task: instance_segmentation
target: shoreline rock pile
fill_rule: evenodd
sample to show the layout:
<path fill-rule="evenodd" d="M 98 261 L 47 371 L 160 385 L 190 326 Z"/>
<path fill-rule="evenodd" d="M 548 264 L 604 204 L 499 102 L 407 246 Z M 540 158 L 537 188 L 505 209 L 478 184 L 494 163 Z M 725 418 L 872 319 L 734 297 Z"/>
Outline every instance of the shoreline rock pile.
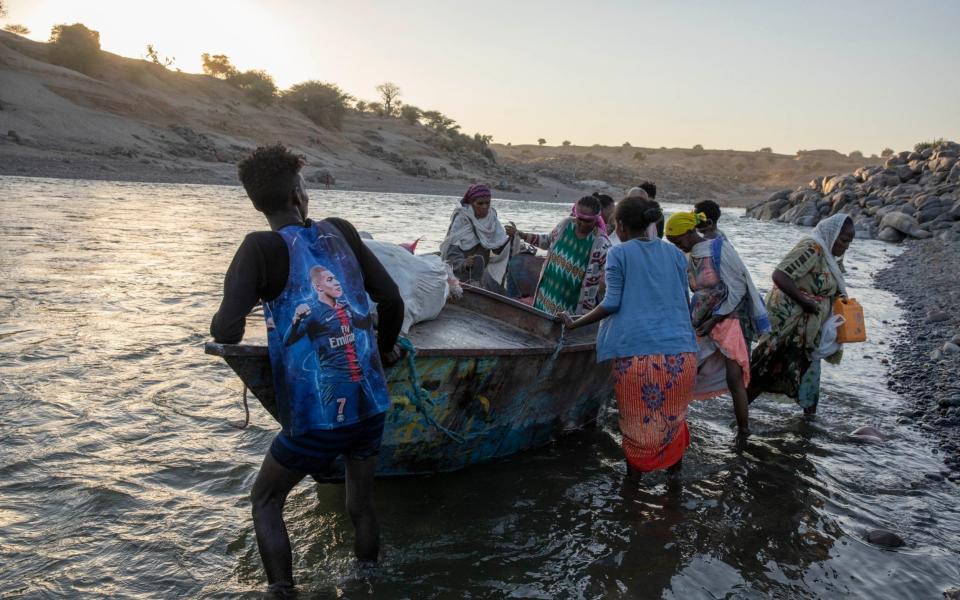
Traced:
<path fill-rule="evenodd" d="M 823 218 L 841 212 L 849 214 L 854 220 L 859 234 L 890 242 L 899 242 L 907 238 L 927 239 L 932 237 L 949 242 L 960 241 L 960 144 L 950 141 L 940 141 L 930 144 L 917 144 L 915 151 L 905 151 L 889 156 L 882 166 L 865 166 L 851 173 L 814 178 L 807 186 L 775 192 L 762 202 L 749 208 L 746 215 L 761 220 L 772 220 L 804 226 L 814 226 Z"/>

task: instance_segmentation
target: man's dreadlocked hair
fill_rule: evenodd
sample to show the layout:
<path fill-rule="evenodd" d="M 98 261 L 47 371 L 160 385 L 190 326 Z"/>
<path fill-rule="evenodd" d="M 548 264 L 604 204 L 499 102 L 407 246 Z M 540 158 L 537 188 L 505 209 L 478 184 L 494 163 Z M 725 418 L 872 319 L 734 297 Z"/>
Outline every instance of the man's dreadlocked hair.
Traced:
<path fill-rule="evenodd" d="M 277 212 L 286 206 L 294 190 L 299 184 L 299 171 L 301 167 L 301 158 L 278 142 L 276 145 L 258 147 L 251 155 L 240 162 L 238 166 L 238 176 L 246 192 L 256 209 L 266 214 Z"/>

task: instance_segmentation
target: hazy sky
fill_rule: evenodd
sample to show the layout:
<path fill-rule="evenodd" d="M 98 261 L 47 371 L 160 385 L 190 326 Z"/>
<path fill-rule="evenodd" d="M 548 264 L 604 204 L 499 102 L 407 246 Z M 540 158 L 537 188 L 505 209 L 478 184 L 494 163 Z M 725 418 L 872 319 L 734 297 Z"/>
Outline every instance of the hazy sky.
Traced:
<path fill-rule="evenodd" d="M 960 138 L 960 0 L 714 1 L 486 1 L 482 2 L 437 1 L 173 0 L 8 0 L 7 22 L 27 25 L 34 39 L 46 40 L 52 24 L 80 22 L 100 32 L 103 49 L 127 56 L 142 56 L 149 41 L 184 70 L 200 72 L 200 53 L 226 53 L 240 69 L 261 68 L 272 74 L 281 87 L 312 78 L 336 83 L 355 96 L 374 100 L 376 84 L 389 80 L 402 86 L 403 100 L 425 109 L 438 109 L 457 120 L 465 131 L 492 134 L 496 142 L 533 143 L 542 136 L 552 145 L 567 139 L 576 144 L 618 144 L 628 141 L 634 145 L 753 149 L 770 146 L 779 153 L 819 147 L 878 154 L 886 146 L 900 150 L 932 137 Z"/>

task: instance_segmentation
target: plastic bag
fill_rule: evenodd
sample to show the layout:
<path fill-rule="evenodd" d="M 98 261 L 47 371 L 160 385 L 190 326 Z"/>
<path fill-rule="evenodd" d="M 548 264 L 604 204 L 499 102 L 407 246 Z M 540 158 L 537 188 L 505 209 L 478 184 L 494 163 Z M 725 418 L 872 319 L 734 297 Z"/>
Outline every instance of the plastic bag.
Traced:
<path fill-rule="evenodd" d="M 456 282 L 455 291 L 459 291 L 459 284 L 454 277 L 451 283 L 451 274 L 438 255 L 414 255 L 400 245 L 372 239 L 362 240 L 374 254 L 397 285 L 404 302 L 404 318 L 401 331 L 405 335 L 413 324 L 437 318 L 451 292 L 451 285 Z"/>
<path fill-rule="evenodd" d="M 821 329 L 820 342 L 818 348 L 812 352 L 810 356 L 811 360 L 815 360 L 824 359 L 835 354 L 841 350 L 841 346 L 837 339 L 837 328 L 845 322 L 844 318 L 840 315 L 834 314 L 825 321 Z"/>

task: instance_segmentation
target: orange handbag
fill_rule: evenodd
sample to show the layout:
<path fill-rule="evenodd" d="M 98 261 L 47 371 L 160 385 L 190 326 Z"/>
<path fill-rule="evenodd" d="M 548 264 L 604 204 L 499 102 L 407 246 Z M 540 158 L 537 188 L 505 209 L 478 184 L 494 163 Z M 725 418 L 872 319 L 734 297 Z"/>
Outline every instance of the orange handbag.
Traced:
<path fill-rule="evenodd" d="M 843 323 L 837 327 L 837 343 L 845 343 L 863 342 L 867 339 L 863 308 L 854 298 L 841 298 L 836 299 L 833 305 L 833 314 L 843 316 Z"/>

